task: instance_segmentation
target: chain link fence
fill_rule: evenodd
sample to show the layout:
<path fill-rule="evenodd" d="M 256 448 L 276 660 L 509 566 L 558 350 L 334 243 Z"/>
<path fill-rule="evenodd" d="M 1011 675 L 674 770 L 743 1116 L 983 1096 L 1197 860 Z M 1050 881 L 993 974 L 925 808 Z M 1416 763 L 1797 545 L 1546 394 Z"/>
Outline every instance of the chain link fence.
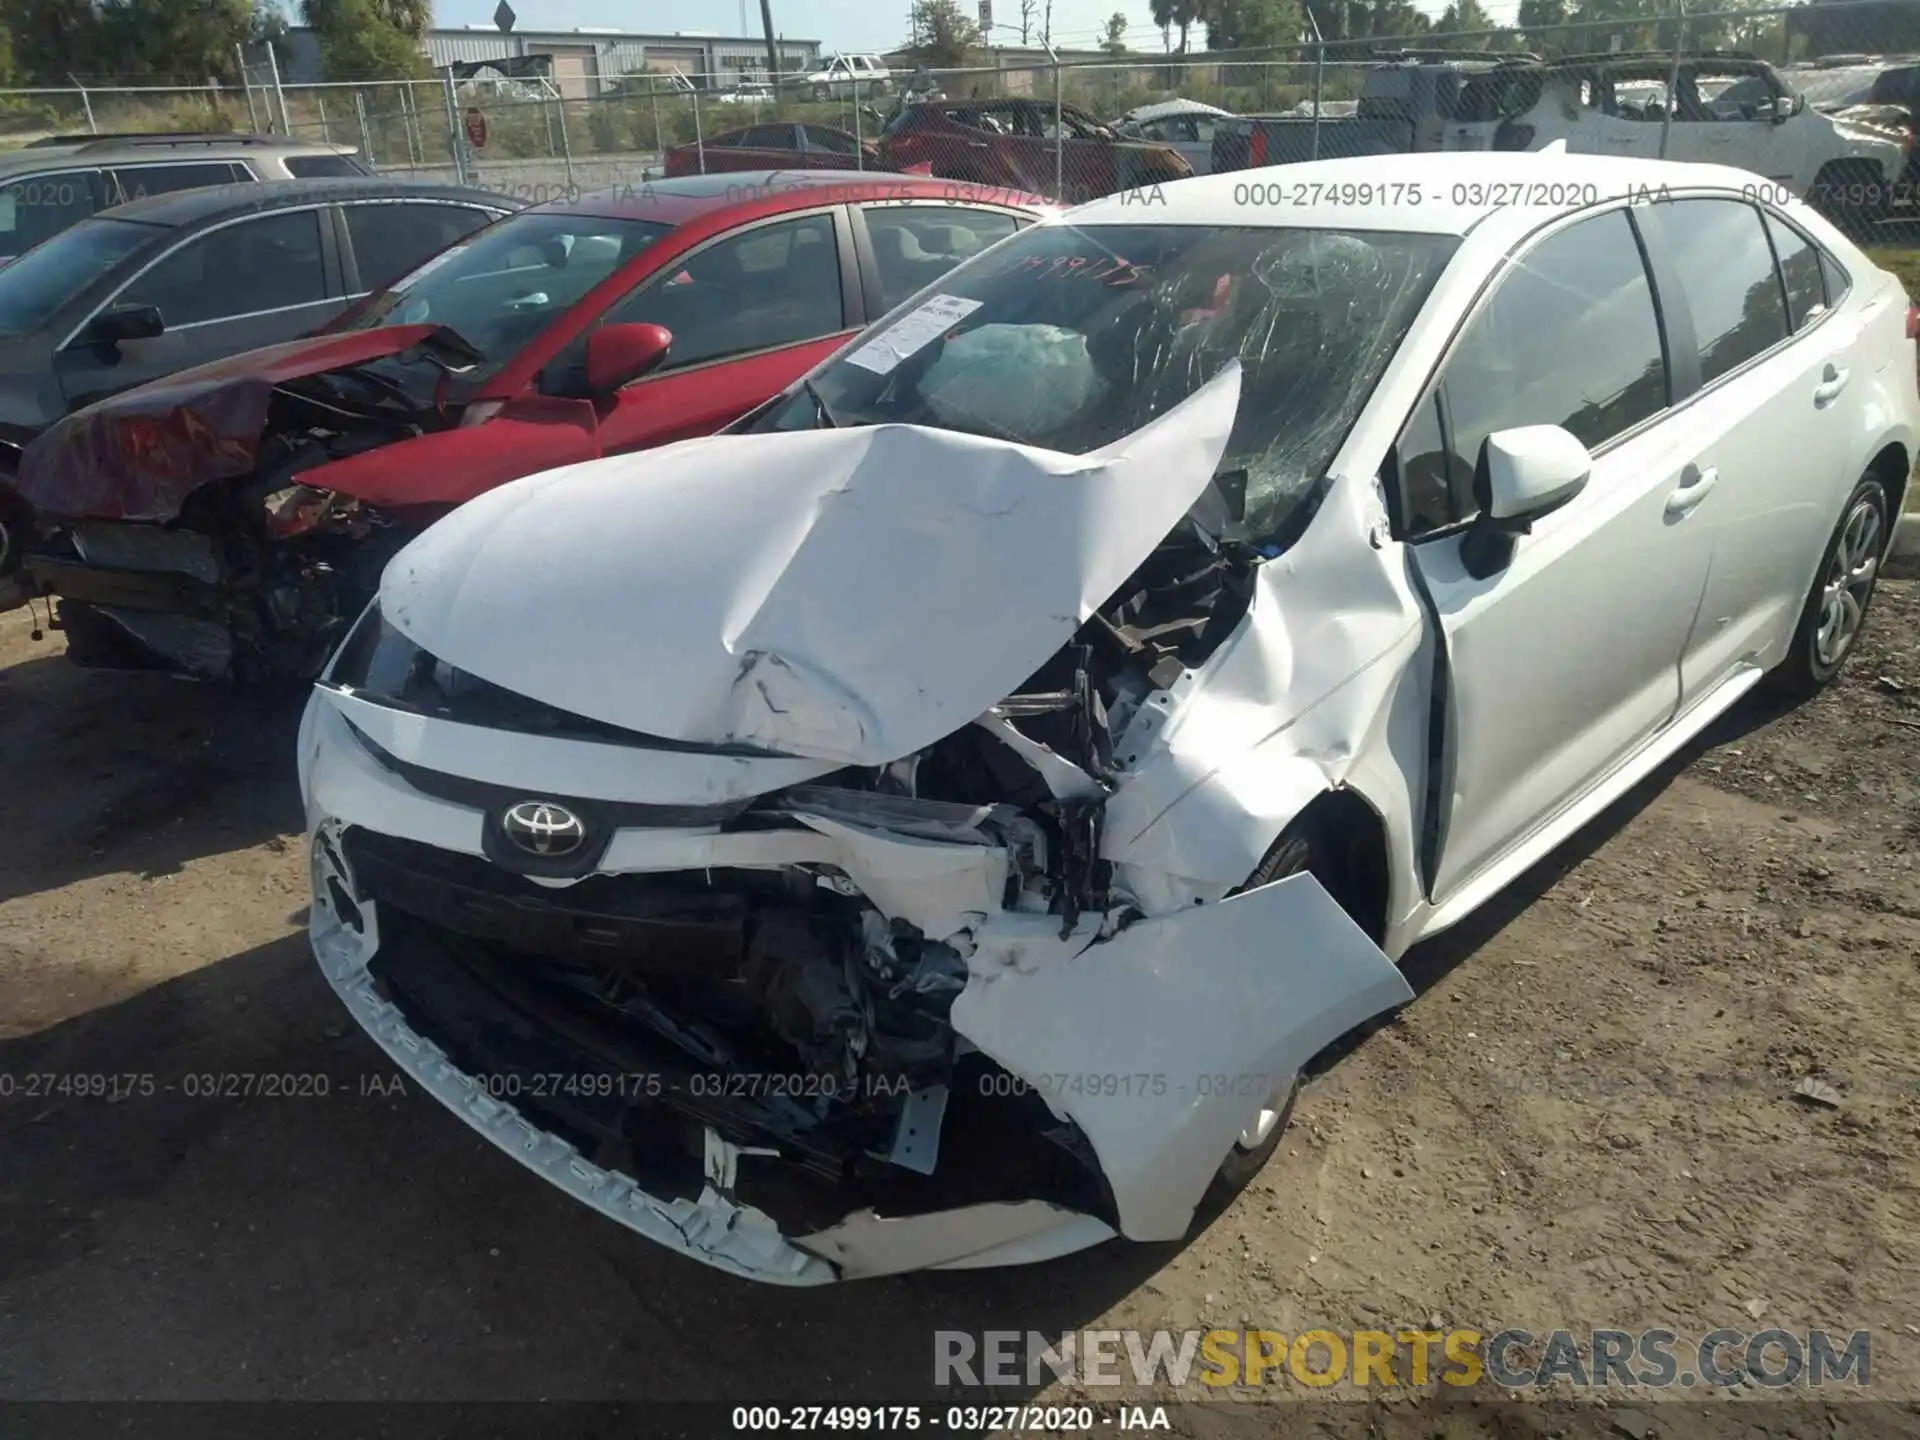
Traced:
<path fill-rule="evenodd" d="M 991 64 L 821 86 L 661 71 L 595 79 L 587 96 L 537 77 L 288 85 L 268 58 L 238 56 L 241 79 L 169 86 L 61 88 L 0 92 L 0 146 L 65 133 L 173 130 L 262 130 L 349 148 L 383 171 L 489 186 L 534 201 L 679 174 L 774 168 L 912 170 L 1075 201 L 1210 170 L 1263 168 L 1316 158 L 1458 149 L 1537 149 L 1563 139 L 1568 149 L 1730 163 L 1890 244 L 1920 245 L 1914 136 L 1920 108 L 1920 5 L 1910 0 L 1850 0 L 1840 3 L 1721 9 L 1654 8 L 1604 21 L 1409 37 L 1343 35 L 1262 51 L 1069 58 L 1043 63 L 996 54 Z M 1122 124 L 1144 106 L 1177 105 Z"/>

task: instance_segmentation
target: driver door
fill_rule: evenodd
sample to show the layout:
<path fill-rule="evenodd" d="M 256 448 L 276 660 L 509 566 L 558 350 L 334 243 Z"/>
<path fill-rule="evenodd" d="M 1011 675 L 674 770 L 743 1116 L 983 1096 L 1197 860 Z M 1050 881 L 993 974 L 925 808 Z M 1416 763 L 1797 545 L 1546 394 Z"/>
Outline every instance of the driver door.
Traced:
<path fill-rule="evenodd" d="M 1443 368 L 1438 391 L 1418 410 L 1399 446 L 1403 536 L 1445 643 L 1445 740 L 1436 855 L 1429 855 L 1430 898 L 1442 905 L 1487 872 L 1657 734 L 1673 718 L 1680 700 L 1680 662 L 1709 570 L 1711 531 L 1676 517 L 1670 503 L 1693 459 L 1685 426 L 1665 420 L 1669 384 L 1652 290 L 1628 212 L 1616 209 L 1556 230 L 1518 255 L 1461 335 Z M 1534 423 L 1563 425 L 1588 447 L 1594 459 L 1585 489 L 1518 537 L 1509 563 L 1488 577 L 1469 573 L 1460 550 L 1473 507 L 1469 477 L 1487 434 Z"/>
<path fill-rule="evenodd" d="M 167 326 L 159 336 L 107 345 L 90 341 L 85 325 L 56 356 L 54 368 L 69 406 L 76 409 L 103 397 L 198 364 L 297 337 L 321 326 L 347 304 L 334 250 L 331 217 L 325 209 L 313 208 L 258 215 L 219 225 L 185 241 L 128 281 L 101 308 L 153 304 Z"/>

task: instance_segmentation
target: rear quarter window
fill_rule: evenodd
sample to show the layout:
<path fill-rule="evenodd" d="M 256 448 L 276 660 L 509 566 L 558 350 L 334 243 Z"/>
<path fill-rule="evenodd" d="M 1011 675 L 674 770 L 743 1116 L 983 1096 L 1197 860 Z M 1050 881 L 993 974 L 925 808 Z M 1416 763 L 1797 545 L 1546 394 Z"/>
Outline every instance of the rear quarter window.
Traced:
<path fill-rule="evenodd" d="M 295 178 L 334 178 L 374 175 L 374 171 L 354 157 L 345 155 L 296 155 L 286 157 L 285 164 L 288 174 Z"/>

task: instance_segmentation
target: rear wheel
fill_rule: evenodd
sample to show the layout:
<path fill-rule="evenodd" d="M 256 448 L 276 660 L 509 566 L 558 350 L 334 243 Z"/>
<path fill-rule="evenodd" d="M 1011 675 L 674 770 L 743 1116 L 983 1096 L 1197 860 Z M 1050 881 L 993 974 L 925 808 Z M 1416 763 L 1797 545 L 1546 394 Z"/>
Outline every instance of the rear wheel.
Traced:
<path fill-rule="evenodd" d="M 1840 670 L 1857 640 L 1877 583 L 1880 563 L 1886 549 L 1889 532 L 1889 502 L 1882 480 L 1869 475 L 1856 486 L 1832 535 L 1816 579 L 1805 602 L 1786 658 L 1770 678 L 1776 690 L 1805 699 L 1823 689 Z"/>

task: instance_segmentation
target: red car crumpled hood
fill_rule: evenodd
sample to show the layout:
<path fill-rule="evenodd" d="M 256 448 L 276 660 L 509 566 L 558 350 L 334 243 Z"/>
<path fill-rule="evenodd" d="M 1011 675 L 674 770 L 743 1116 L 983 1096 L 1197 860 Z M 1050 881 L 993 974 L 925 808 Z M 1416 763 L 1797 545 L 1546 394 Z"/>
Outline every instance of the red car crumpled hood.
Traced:
<path fill-rule="evenodd" d="M 164 522 L 176 517 L 187 495 L 207 482 L 248 474 L 255 466 L 273 388 L 284 381 L 343 368 L 407 350 L 436 331 L 435 325 L 415 324 L 308 337 L 214 361 L 114 395 L 62 419 L 33 440 L 23 451 L 15 490 L 41 513 L 62 517 Z"/>

